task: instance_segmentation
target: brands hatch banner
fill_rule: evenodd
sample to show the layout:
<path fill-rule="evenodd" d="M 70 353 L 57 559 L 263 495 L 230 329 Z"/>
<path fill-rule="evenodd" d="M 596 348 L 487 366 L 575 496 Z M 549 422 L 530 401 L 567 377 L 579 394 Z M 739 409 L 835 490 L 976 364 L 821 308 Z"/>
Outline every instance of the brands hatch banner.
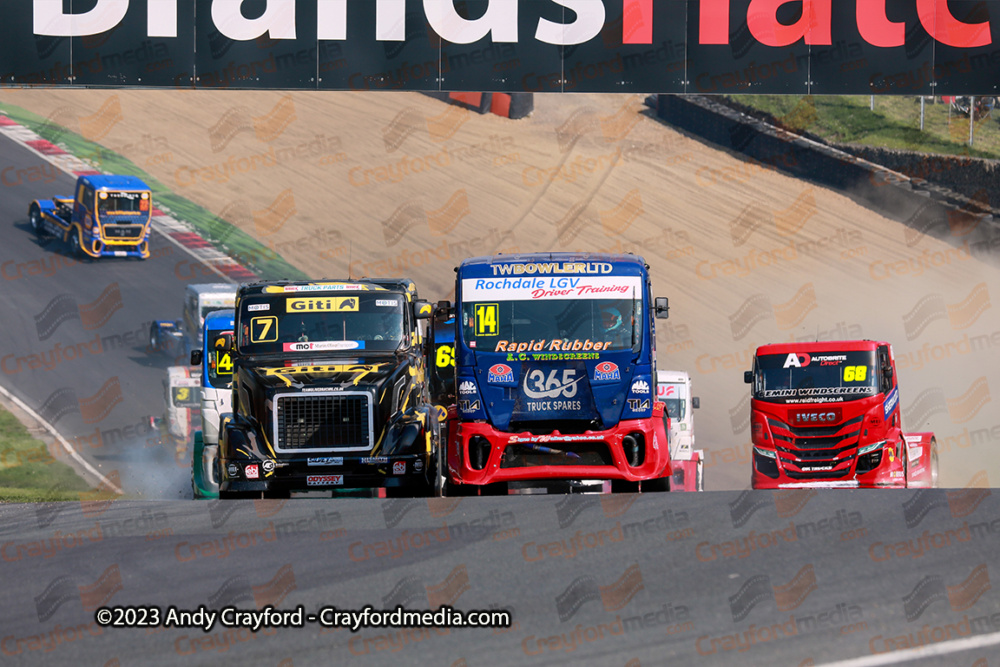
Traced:
<path fill-rule="evenodd" d="M 288 89 L 545 92 L 868 94 L 995 94 L 1000 80 L 1000 0 L 194 0 L 3 0 L 2 9 L 6 36 L 0 43 L 0 85 Z"/>

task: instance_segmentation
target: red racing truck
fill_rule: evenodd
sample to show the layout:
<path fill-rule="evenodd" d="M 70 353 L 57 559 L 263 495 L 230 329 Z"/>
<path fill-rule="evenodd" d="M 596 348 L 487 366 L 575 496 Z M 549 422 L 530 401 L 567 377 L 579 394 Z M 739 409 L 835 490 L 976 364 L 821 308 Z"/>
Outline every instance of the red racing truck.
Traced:
<path fill-rule="evenodd" d="M 751 385 L 751 421 L 753 450 L 752 487 L 758 489 L 809 487 L 890 487 L 907 488 L 936 486 L 938 474 L 937 444 L 933 433 L 906 434 L 902 431 L 898 383 L 892 349 L 889 343 L 865 340 L 774 344 L 759 347 L 754 355 L 753 370 L 745 372 L 744 380 Z"/>

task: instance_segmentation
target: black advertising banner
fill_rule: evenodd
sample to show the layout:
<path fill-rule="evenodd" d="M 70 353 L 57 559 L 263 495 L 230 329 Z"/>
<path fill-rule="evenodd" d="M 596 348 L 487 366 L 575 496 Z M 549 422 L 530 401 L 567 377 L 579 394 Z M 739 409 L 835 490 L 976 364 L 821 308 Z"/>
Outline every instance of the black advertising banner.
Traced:
<path fill-rule="evenodd" d="M 0 85 L 275 89 L 545 92 L 869 94 L 995 94 L 1000 74 L 1000 0 L 579 0 L 7 0 L 3 4 L 5 37 L 0 43 Z"/>

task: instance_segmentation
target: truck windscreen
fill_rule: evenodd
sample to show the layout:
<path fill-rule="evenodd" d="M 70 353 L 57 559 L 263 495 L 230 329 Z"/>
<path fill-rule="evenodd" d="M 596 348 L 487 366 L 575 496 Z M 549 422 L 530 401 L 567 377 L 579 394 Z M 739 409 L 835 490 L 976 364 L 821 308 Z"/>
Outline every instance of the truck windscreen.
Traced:
<path fill-rule="evenodd" d="M 678 383 L 661 383 L 657 386 L 657 399 L 665 404 L 668 416 L 672 419 L 677 420 L 684 420 L 686 412 L 686 388 L 684 384 Z"/>
<path fill-rule="evenodd" d="M 306 295 L 294 293 L 288 295 L 266 294 L 249 296 L 241 300 L 238 318 L 237 347 L 242 354 L 307 353 L 324 353 L 359 350 L 370 351 L 392 351 L 407 343 L 404 295 L 385 292 L 354 292 L 346 295 L 342 292 L 311 292 Z"/>
<path fill-rule="evenodd" d="M 876 355 L 875 351 L 859 351 L 835 352 L 801 353 L 762 355 L 757 357 L 753 390 L 755 399 L 776 403 L 811 403 L 842 402 L 872 396 L 878 393 Z"/>
<path fill-rule="evenodd" d="M 478 351 L 490 352 L 615 351 L 640 348 L 642 341 L 642 326 L 633 326 L 633 318 L 640 321 L 643 314 L 641 299 L 626 298 L 581 298 L 572 300 L 543 298 L 535 300 L 499 300 L 491 302 L 464 302 L 462 310 L 462 323 L 464 339 L 469 347 Z"/>
<path fill-rule="evenodd" d="M 98 195 L 98 205 L 99 215 L 137 215 L 149 213 L 150 209 L 150 203 L 149 194 L 144 192 L 111 192 L 101 191 Z"/>

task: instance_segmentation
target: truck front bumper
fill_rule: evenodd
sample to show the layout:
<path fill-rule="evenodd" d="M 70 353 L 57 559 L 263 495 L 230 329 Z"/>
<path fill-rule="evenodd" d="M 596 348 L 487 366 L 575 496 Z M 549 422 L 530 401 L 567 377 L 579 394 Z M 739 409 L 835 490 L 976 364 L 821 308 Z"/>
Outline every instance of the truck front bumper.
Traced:
<path fill-rule="evenodd" d="M 450 481 L 456 484 L 483 485 L 499 482 L 562 479 L 645 481 L 671 476 L 668 444 L 661 418 L 641 420 L 624 420 L 612 429 L 574 434 L 562 434 L 557 431 L 544 435 L 534 435 L 528 432 L 516 433 L 498 431 L 487 423 L 453 421 L 450 429 L 447 466 Z M 635 446 L 622 445 L 627 436 L 634 439 L 641 434 L 641 453 L 637 458 Z"/>
<path fill-rule="evenodd" d="M 435 471 L 427 472 L 431 462 L 428 453 L 383 457 L 366 457 L 366 462 L 341 456 L 312 457 L 312 466 L 309 458 L 265 461 L 241 459 L 223 459 L 218 463 L 221 476 L 219 489 L 222 494 L 233 492 L 244 493 L 281 493 L 383 488 L 404 489 L 420 494 L 427 492 L 433 482 Z"/>

